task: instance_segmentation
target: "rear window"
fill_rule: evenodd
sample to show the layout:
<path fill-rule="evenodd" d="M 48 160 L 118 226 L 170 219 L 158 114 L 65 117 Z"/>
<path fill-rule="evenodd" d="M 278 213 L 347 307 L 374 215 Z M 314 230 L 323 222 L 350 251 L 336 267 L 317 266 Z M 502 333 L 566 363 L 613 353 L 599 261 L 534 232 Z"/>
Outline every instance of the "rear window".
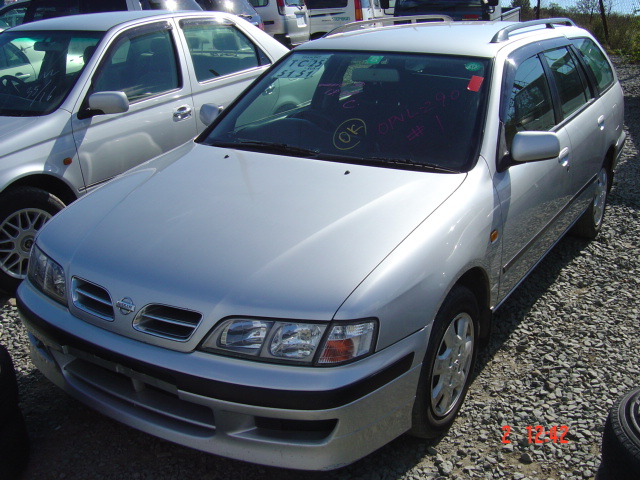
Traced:
<path fill-rule="evenodd" d="M 602 51 L 591 39 L 586 38 L 574 39 L 574 44 L 582 55 L 585 62 L 592 72 L 596 80 L 599 91 L 602 92 L 614 83 L 614 75 L 613 70 L 607 59 Z"/>
<path fill-rule="evenodd" d="M 387 53 L 301 52 L 292 54 L 264 77 L 241 101 L 237 108 L 231 109 L 203 142 L 210 144 L 229 146 L 244 149 L 273 149 L 275 145 L 286 146 L 290 155 L 295 148 L 300 155 L 348 162 L 380 164 L 403 167 L 435 166 L 448 171 L 467 171 L 477 158 L 488 87 L 488 61 L 484 59 L 448 56 L 391 54 Z"/>

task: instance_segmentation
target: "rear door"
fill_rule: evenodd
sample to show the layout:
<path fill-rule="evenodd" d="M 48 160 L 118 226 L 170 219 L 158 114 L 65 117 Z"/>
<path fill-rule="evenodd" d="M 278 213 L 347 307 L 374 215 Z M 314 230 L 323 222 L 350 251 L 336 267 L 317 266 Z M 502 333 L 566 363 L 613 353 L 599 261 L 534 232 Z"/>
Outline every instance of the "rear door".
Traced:
<path fill-rule="evenodd" d="M 522 59 L 512 59 L 516 73 L 505 81 L 505 91 L 502 117 L 504 126 L 507 150 L 511 149 L 511 142 L 516 133 L 523 131 L 555 131 L 560 141 L 560 156 L 548 160 L 513 165 L 504 172 L 496 176 L 498 193 L 503 217 L 503 266 L 500 290 L 502 297 L 513 289 L 554 243 L 568 226 L 566 207 L 571 203 L 571 181 L 569 163 L 572 153 L 568 132 L 559 124 L 543 55 L 535 54 Z"/>
<path fill-rule="evenodd" d="M 199 18 L 183 18 L 179 23 L 188 52 L 189 73 L 192 83 L 194 108 L 198 133 L 207 126 L 200 120 L 199 111 L 203 104 L 212 104 L 222 108 L 227 106 L 260 74 L 271 64 L 272 60 L 260 47 L 247 32 L 231 20 Z"/>
<path fill-rule="evenodd" d="M 189 79 L 184 67 L 184 58 L 172 24 L 162 21 L 126 30 L 118 35 L 98 57 L 85 60 L 97 66 L 85 94 L 72 119 L 73 130 L 86 187 L 91 188 L 134 166 L 163 153 L 193 138 L 197 132 Z M 88 109 L 88 95 L 103 91 L 121 91 L 126 94 L 130 104 L 128 112 L 123 113 L 91 116 L 87 118 L 83 113 Z"/>

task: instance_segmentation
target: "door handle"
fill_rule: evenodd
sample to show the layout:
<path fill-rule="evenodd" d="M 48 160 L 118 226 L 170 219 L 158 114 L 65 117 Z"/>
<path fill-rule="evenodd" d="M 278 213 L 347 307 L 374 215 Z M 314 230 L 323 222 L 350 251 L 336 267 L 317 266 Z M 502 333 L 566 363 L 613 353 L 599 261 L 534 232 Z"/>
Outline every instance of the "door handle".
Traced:
<path fill-rule="evenodd" d="M 174 110 L 173 115 L 174 120 L 179 121 L 187 119 L 191 117 L 192 115 L 192 108 L 188 105 L 184 105 L 179 107 Z"/>
<path fill-rule="evenodd" d="M 606 116 L 602 115 L 598 118 L 598 126 L 600 130 L 604 130 L 605 124 L 605 117 Z"/>
<path fill-rule="evenodd" d="M 23 73 L 19 72 L 14 75 L 15 77 L 20 79 L 23 80 L 28 78 L 32 75 L 28 73 Z"/>
<path fill-rule="evenodd" d="M 560 165 L 568 170 L 570 165 L 569 149 L 568 147 L 564 147 L 561 151 L 558 160 Z"/>

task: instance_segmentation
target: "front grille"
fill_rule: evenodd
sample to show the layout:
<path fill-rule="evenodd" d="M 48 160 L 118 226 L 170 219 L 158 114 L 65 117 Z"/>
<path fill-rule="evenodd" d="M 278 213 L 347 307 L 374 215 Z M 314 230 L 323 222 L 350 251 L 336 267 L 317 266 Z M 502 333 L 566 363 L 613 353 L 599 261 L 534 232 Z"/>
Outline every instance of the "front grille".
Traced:
<path fill-rule="evenodd" d="M 74 388 L 115 408 L 150 423 L 187 435 L 207 438 L 213 436 L 216 430 L 214 414 L 210 408 L 181 399 L 176 386 L 134 371 L 123 366 L 70 348 L 69 352 L 77 358 L 64 366 L 66 379 Z"/>
<path fill-rule="evenodd" d="M 134 319 L 133 326 L 136 330 L 152 335 L 178 341 L 187 341 L 194 332 L 200 323 L 202 316 L 200 313 L 179 308 L 156 304 L 150 304 L 141 309 Z"/>
<path fill-rule="evenodd" d="M 112 301 L 110 295 L 104 288 L 77 277 L 73 277 L 72 282 L 72 292 L 73 304 L 79 309 L 93 315 L 105 320 L 110 321 L 114 321 L 114 313 Z"/>

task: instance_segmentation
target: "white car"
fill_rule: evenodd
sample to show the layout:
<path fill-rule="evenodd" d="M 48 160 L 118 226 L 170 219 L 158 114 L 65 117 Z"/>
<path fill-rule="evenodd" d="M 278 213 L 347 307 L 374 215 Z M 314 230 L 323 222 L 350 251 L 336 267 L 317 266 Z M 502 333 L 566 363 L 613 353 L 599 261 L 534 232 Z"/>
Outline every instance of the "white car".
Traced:
<path fill-rule="evenodd" d="M 519 23 L 449 21 L 372 27 L 372 22 L 359 23 L 295 48 L 251 85 L 197 140 L 137 167 L 63 211 L 42 229 L 32 250 L 28 279 L 18 288 L 17 305 L 30 336 L 33 362 L 47 377 L 81 401 L 126 424 L 183 445 L 250 462 L 299 469 L 333 469 L 353 462 L 406 432 L 425 438 L 440 438 L 453 423 L 472 379 L 477 352 L 490 333 L 493 313 L 568 230 L 593 239 L 603 225 L 607 196 L 624 140 L 622 90 L 610 61 L 593 36 L 566 18 Z"/>
<path fill-rule="evenodd" d="M 26 274 L 30 247 L 39 228 L 58 211 L 88 191 L 141 162 L 168 151 L 193 138 L 205 128 L 206 117 L 201 117 L 201 109 L 206 103 L 222 109 L 271 64 L 289 50 L 267 34 L 237 16 L 219 12 L 162 13 L 147 11 L 128 11 L 62 17 L 25 24 L 4 31 L 0 37 L 0 288 L 12 293 Z"/>

